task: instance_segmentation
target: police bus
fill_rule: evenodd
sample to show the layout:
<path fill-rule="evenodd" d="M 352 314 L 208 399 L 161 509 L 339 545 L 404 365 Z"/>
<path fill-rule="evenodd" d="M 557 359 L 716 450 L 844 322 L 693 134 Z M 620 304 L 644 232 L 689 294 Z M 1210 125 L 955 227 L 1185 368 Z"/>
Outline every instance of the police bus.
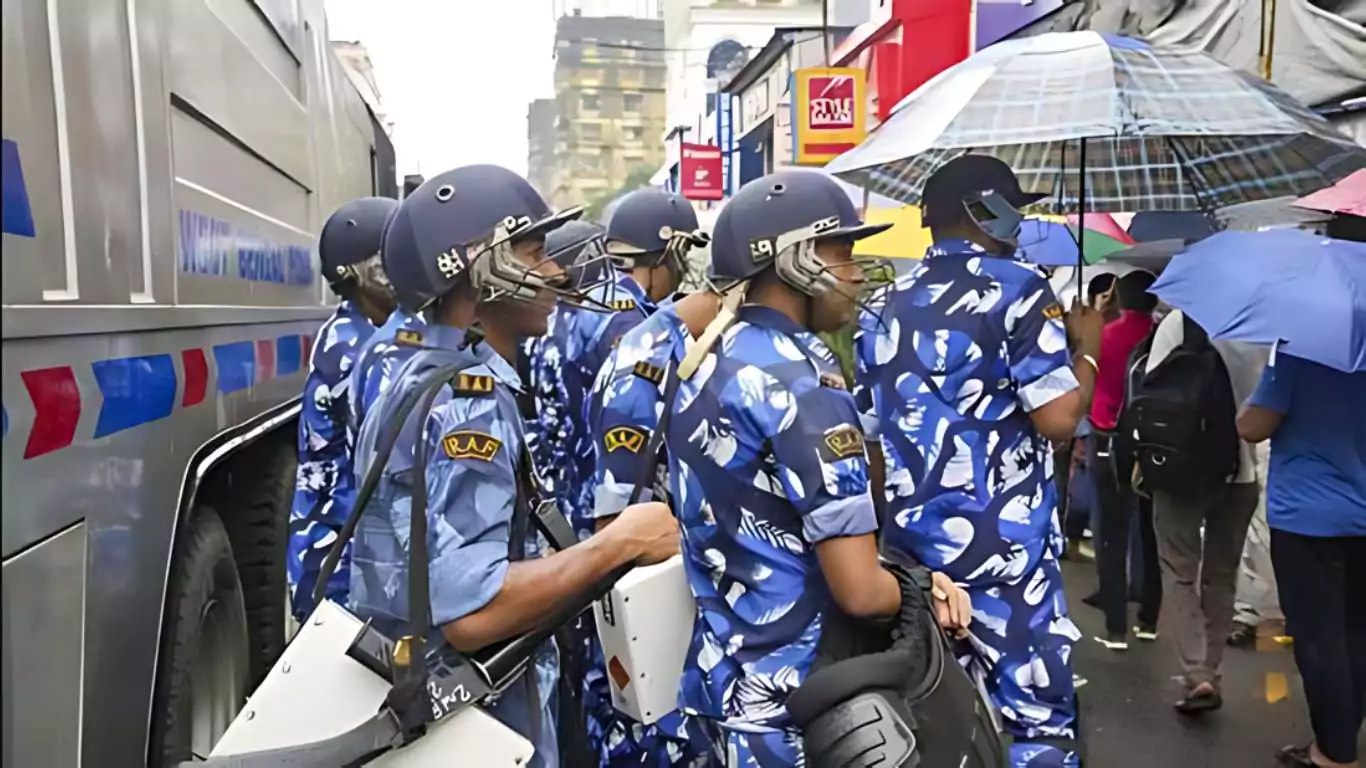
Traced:
<path fill-rule="evenodd" d="M 315 233 L 333 208 L 363 194 L 395 195 L 391 145 L 329 46 L 322 0 L 4 0 L 3 13 L 3 766 L 135 766 L 206 754 L 286 642 L 285 528 L 294 482 L 298 401 L 316 331 L 332 303 L 316 268 Z"/>

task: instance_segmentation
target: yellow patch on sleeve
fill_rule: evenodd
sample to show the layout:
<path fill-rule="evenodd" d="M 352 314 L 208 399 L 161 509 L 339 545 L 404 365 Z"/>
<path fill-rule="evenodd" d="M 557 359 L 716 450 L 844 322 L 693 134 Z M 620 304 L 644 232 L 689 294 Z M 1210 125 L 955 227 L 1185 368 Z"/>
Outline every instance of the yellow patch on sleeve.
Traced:
<path fill-rule="evenodd" d="M 421 346 L 423 342 L 423 335 L 419 331 L 408 329 L 401 329 L 396 332 L 395 340 L 398 344 L 408 346 Z"/>
<path fill-rule="evenodd" d="M 1053 302 L 1044 307 L 1043 314 L 1048 320 L 1056 320 L 1062 318 L 1064 311 L 1060 303 L 1057 302 Z"/>
<path fill-rule="evenodd" d="M 624 449 L 632 453 L 639 453 L 645 445 L 647 434 L 642 430 L 632 426 L 619 426 L 608 431 L 604 437 L 604 444 L 609 454 L 619 449 Z"/>
<path fill-rule="evenodd" d="M 502 441 L 485 432 L 470 430 L 460 430 L 443 437 L 442 446 L 448 457 L 455 460 L 468 459 L 474 459 L 486 462 L 491 462 L 499 451 L 502 445 Z"/>
<path fill-rule="evenodd" d="M 821 449 L 822 457 L 829 461 L 837 461 L 863 455 L 865 449 L 863 433 L 858 427 L 846 424 L 826 431 L 821 442 Z"/>

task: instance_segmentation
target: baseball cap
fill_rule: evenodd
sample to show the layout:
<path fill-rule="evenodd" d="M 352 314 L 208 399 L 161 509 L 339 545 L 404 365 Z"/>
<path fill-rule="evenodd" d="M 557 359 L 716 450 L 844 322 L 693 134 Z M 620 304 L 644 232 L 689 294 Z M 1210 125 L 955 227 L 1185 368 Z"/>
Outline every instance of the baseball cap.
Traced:
<path fill-rule="evenodd" d="M 981 154 L 964 154 L 939 167 L 926 181 L 922 194 L 922 207 L 932 212 L 948 209 L 961 204 L 968 199 L 989 191 L 999 194 L 1012 206 L 1019 209 L 1048 197 L 1048 193 L 1026 193 L 1022 191 L 1018 179 L 1012 169 L 1003 161 L 993 156 Z"/>

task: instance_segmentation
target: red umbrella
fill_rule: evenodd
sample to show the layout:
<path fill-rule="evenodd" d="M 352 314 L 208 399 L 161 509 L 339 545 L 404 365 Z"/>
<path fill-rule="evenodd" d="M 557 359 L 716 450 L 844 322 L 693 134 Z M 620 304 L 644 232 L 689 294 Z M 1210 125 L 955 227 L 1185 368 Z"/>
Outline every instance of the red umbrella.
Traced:
<path fill-rule="evenodd" d="M 1334 185 L 1310 194 L 1297 200 L 1293 205 L 1303 208 L 1333 213 L 1366 217 L 1366 168 L 1351 174 Z"/>

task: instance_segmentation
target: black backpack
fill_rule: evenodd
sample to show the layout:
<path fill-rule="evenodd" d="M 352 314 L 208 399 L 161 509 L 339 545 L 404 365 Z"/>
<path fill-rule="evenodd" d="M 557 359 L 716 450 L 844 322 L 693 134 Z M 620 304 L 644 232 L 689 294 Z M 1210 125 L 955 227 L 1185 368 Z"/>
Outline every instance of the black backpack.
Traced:
<path fill-rule="evenodd" d="M 1225 482 L 1239 469 L 1239 440 L 1236 429 L 1236 403 L 1226 366 L 1204 330 L 1183 314 L 1183 342 L 1151 371 L 1145 373 L 1147 353 L 1131 357 L 1128 401 L 1124 420 L 1126 437 L 1133 439 L 1133 451 L 1148 489 L 1184 494 Z"/>

